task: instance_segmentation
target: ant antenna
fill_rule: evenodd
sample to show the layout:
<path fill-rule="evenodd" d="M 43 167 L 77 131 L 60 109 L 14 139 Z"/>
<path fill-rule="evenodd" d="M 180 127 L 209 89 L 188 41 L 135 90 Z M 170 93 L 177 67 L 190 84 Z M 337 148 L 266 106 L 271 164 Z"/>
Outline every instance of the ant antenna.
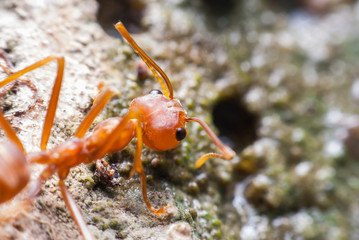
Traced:
<path fill-rule="evenodd" d="M 137 54 L 138 54 L 150 69 L 153 73 L 160 83 L 164 91 L 164 95 L 169 99 L 173 99 L 173 91 L 172 86 L 167 76 L 159 66 L 141 49 L 130 35 L 125 27 L 122 23 L 121 21 L 114 26 L 129 43 Z M 161 77 L 157 74 L 160 73 Z"/>
<path fill-rule="evenodd" d="M 205 122 L 199 119 L 195 118 L 186 118 L 186 122 L 193 121 L 199 123 L 207 133 L 214 143 L 215 143 L 222 153 L 223 154 L 213 153 L 209 153 L 205 154 L 198 159 L 195 164 L 195 167 L 198 168 L 202 166 L 207 159 L 212 157 L 216 158 L 220 158 L 225 160 L 229 160 L 233 158 L 235 156 L 235 152 L 230 148 L 224 144 L 222 142 L 213 132 Z"/>

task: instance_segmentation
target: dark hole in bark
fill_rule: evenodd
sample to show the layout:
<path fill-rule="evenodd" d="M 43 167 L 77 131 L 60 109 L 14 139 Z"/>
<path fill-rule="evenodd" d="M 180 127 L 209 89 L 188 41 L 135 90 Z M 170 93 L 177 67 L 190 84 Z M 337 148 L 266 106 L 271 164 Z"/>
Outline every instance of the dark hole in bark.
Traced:
<path fill-rule="evenodd" d="M 99 23 L 108 35 L 115 37 L 120 38 L 120 35 L 114 27 L 114 26 L 118 21 L 122 21 L 125 26 L 130 33 L 137 33 L 142 31 L 141 21 L 144 13 L 144 10 L 146 6 L 144 1 L 138 0 L 97 0 L 99 4 L 99 8 L 97 14 L 97 19 Z"/>
<path fill-rule="evenodd" d="M 221 101 L 216 104 L 213 110 L 213 119 L 214 123 L 219 130 L 219 134 L 221 139 L 226 143 L 235 149 L 240 150 L 253 143 L 257 138 L 257 134 L 256 129 L 258 120 L 257 116 L 247 110 L 245 106 L 242 103 L 240 99 L 234 97 L 234 98 L 225 99 Z"/>
<path fill-rule="evenodd" d="M 225 16 L 231 13 L 237 3 L 237 1 L 235 0 L 217 1 L 219 0 L 202 0 L 202 4 L 204 5 L 206 10 L 211 14 L 218 17 L 221 16 Z"/>

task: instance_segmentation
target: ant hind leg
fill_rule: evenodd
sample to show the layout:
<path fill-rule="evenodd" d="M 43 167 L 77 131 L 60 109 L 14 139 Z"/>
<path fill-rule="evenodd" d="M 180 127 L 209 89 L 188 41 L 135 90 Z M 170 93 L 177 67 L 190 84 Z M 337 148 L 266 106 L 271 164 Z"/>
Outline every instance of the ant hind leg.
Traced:
<path fill-rule="evenodd" d="M 85 221 L 74 199 L 71 195 L 66 186 L 64 181 L 65 180 L 60 178 L 59 182 L 59 186 L 64 200 L 67 207 L 70 212 L 72 218 L 75 222 L 79 229 L 81 234 L 85 240 L 89 240 L 93 239 L 88 229 Z"/>
<path fill-rule="evenodd" d="M 49 56 L 49 57 L 43 59 L 7 77 L 7 78 L 0 82 L 0 88 L 6 85 L 27 73 L 43 66 L 52 61 L 57 61 L 58 65 L 57 73 L 51 96 L 49 103 L 47 112 L 44 123 L 41 141 L 41 150 L 46 150 L 46 146 L 48 141 L 56 111 L 59 95 L 62 83 L 63 77 L 65 60 L 64 57 Z"/>
<path fill-rule="evenodd" d="M 40 175 L 35 182 L 35 183 L 29 191 L 28 194 L 29 194 L 29 198 L 32 199 L 36 197 L 40 191 L 41 187 L 41 184 L 48 179 L 55 173 L 57 169 L 56 165 L 50 164 L 51 165 L 47 165 L 45 169 L 42 171 Z M 32 155 L 30 155 L 30 163 L 35 163 L 31 161 Z"/>

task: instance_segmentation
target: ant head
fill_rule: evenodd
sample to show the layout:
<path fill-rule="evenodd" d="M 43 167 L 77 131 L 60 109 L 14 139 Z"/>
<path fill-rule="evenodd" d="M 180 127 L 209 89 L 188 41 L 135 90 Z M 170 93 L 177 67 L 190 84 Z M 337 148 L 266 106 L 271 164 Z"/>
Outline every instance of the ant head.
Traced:
<path fill-rule="evenodd" d="M 161 68 L 140 48 L 128 32 L 122 22 L 118 22 L 115 27 L 128 42 L 149 68 L 160 83 L 165 94 L 158 90 L 153 90 L 148 94 L 137 98 L 132 102 L 129 110 L 134 116 L 134 118 L 141 120 L 143 132 L 143 140 L 146 145 L 155 150 L 165 151 L 175 147 L 186 137 L 187 133 L 185 126 L 185 122 L 193 121 L 199 123 L 204 129 L 213 141 L 219 148 L 222 154 L 212 153 L 208 153 L 202 156 L 196 163 L 196 167 L 200 167 L 208 158 L 215 157 L 230 160 L 235 156 L 235 152 L 230 148 L 221 142 L 204 121 L 196 118 L 187 118 L 186 114 L 178 100 L 173 98 L 173 91 L 171 83 L 167 76 Z"/>
<path fill-rule="evenodd" d="M 137 98 L 131 103 L 130 112 L 135 113 L 141 119 L 143 132 L 143 142 L 149 147 L 155 150 L 162 151 L 171 149 L 177 146 L 187 135 L 187 131 L 185 127 L 186 119 L 187 114 L 182 107 L 179 101 L 175 99 L 169 99 L 165 96 L 164 96 L 160 90 L 151 90 L 149 94 L 143 95 Z"/>

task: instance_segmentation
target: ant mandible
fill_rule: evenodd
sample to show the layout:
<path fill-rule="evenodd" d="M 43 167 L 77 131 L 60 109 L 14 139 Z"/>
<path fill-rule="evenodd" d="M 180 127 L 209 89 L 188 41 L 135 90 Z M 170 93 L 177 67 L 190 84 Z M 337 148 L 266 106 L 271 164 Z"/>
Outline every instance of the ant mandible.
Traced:
<path fill-rule="evenodd" d="M 0 88 L 13 81 L 23 75 L 52 61 L 57 61 L 58 65 L 57 74 L 44 123 L 40 147 L 40 152 L 26 154 L 23 146 L 10 125 L 0 112 L 0 125 L 11 142 L 0 144 L 0 163 L 17 166 L 25 166 L 22 174 L 13 169 L 15 181 L 11 182 L 3 180 L 8 177 L 8 173 L 0 173 L 0 188 L 6 195 L 0 195 L 0 203 L 12 198 L 29 182 L 29 176 L 26 164 L 26 158 L 29 164 L 42 164 L 46 165 L 29 194 L 30 199 L 35 197 L 39 193 L 42 182 L 50 178 L 53 174 L 57 173 L 59 177 L 59 186 L 63 197 L 73 219 L 77 225 L 80 232 L 85 239 L 91 239 L 91 235 L 88 230 L 80 211 L 73 198 L 68 191 L 64 182 L 70 169 L 82 163 L 87 164 L 102 158 L 106 155 L 120 151 L 136 136 L 137 140 L 134 164 L 130 174 L 131 178 L 136 171 L 140 177 L 142 189 L 143 200 L 150 211 L 159 216 L 167 212 L 168 206 L 157 209 L 153 208 L 147 198 L 146 183 L 146 178 L 141 159 L 141 152 L 144 143 L 150 148 L 159 151 L 165 151 L 176 147 L 188 134 L 184 123 L 192 121 L 199 123 L 222 153 L 208 153 L 199 158 L 195 164 L 198 169 L 208 158 L 214 157 L 229 160 L 233 158 L 235 154 L 233 150 L 221 142 L 211 130 L 204 121 L 188 116 L 178 100 L 174 99 L 172 86 L 167 76 L 157 64 L 137 45 L 121 22 L 114 26 L 129 43 L 151 70 L 160 83 L 164 93 L 158 90 L 153 90 L 148 94 L 137 97 L 131 102 L 128 113 L 123 117 L 114 117 L 106 120 L 96 126 L 91 134 L 84 136 L 94 120 L 114 94 L 109 88 L 103 88 L 94 103 L 88 114 L 80 124 L 73 138 L 61 144 L 50 150 L 46 149 L 51 129 L 54 119 L 62 82 L 65 62 L 64 57 L 51 56 L 37 62 L 11 75 L 0 83 Z"/>

